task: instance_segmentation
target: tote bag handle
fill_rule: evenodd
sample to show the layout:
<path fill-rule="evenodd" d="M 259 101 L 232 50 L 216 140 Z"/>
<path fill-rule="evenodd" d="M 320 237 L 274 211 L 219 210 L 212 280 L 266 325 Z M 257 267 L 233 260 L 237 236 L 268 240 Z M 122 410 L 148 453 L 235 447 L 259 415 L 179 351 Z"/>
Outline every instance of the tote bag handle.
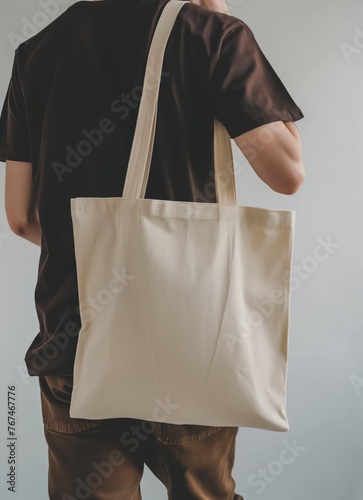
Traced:
<path fill-rule="evenodd" d="M 142 93 L 133 141 L 122 196 L 126 198 L 144 199 L 149 175 L 156 127 L 157 108 L 163 58 L 168 39 L 180 9 L 189 1 L 169 0 L 162 12 L 155 30 L 149 51 L 143 85 Z M 237 205 L 233 158 L 230 138 L 226 129 L 218 120 L 214 118 L 214 165 L 217 203 Z M 148 84 L 148 75 L 152 75 L 153 82 Z"/>

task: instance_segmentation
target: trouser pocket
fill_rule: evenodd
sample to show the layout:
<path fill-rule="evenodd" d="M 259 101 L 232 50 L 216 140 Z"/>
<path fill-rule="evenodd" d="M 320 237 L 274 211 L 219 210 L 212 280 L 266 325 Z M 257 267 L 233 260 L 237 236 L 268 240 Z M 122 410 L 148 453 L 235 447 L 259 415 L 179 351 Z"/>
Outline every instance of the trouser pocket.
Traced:
<path fill-rule="evenodd" d="M 70 417 L 69 413 L 70 403 L 73 385 L 73 374 L 57 374 L 55 375 L 49 375 L 39 376 L 40 393 L 41 403 L 42 417 L 45 429 L 60 432 L 74 434 L 97 426 L 103 420 L 94 420 Z"/>
<path fill-rule="evenodd" d="M 183 425 L 163 423 L 156 422 L 155 433 L 156 440 L 165 445 L 189 445 L 209 436 L 222 429 L 224 427 L 219 427 L 196 425 L 191 425 L 187 424 Z"/>

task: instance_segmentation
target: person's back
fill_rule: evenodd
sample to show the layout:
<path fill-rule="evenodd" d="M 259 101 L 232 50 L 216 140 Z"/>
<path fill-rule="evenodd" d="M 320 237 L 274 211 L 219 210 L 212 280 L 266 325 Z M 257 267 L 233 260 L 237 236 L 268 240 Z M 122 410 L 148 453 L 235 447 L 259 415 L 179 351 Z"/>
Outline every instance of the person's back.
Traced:
<path fill-rule="evenodd" d="M 18 210 L 22 192 L 14 187 L 24 173 L 19 162 L 29 165 L 34 190 L 32 194 L 41 229 L 41 251 L 35 297 L 40 330 L 27 350 L 25 359 L 30 376 L 42 376 L 72 374 L 80 322 L 79 307 L 96 307 L 91 298 L 88 304 L 79 304 L 70 203 L 72 197 L 120 197 L 122 193 L 141 95 L 147 56 L 154 29 L 167 0 L 99 0 L 76 2 L 46 28 L 19 46 L 16 52 L 12 76 L 0 121 L 0 160 L 7 161 L 7 190 L 6 206 L 9 224 L 13 231 L 26 238 L 26 223 Z M 304 117 L 258 46 L 250 29 L 243 21 L 227 14 L 223 4 L 219 4 L 221 12 L 214 11 L 215 3 L 205 0 L 204 6 L 189 3 L 180 11 L 166 47 L 159 95 L 156 133 L 149 179 L 145 198 L 193 201 L 216 202 L 213 172 L 213 119 L 217 116 L 260 177 L 274 190 L 289 195 L 297 190 L 304 177 L 299 136 L 292 122 Z M 263 148 L 250 146 L 259 142 L 262 129 L 270 135 Z M 74 424 L 66 417 L 58 429 Z M 150 73 L 147 85 L 156 85 Z"/>
<path fill-rule="evenodd" d="M 18 47 L 14 69 L 14 83 L 9 98 L 18 113 L 6 130 L 7 109 L 2 115 L 0 158 L 32 162 L 36 201 L 43 237 L 39 276 L 35 296 L 41 330 L 27 352 L 26 360 L 30 375 L 72 372 L 76 338 L 75 331 L 79 322 L 72 228 L 70 216 L 70 198 L 78 196 L 121 196 L 138 110 L 149 44 L 158 19 L 166 0 L 104 0 L 77 2 L 46 28 Z M 249 158 L 250 141 L 242 141 L 246 136 L 258 133 L 257 127 L 279 120 L 296 120 L 303 116 L 262 54 L 249 28 L 237 18 L 190 3 L 182 9 L 177 19 L 166 48 L 159 98 L 156 136 L 146 198 L 216 202 L 215 194 L 211 188 L 213 184 L 213 116 L 217 115 L 261 177 L 265 174 L 277 189 L 287 181 L 272 168 L 271 149 L 276 140 Z M 277 147 L 276 168 L 286 172 L 285 162 L 280 161 L 285 148 Z M 282 131 L 275 127 L 270 130 L 280 140 L 286 140 Z M 6 144 L 22 133 L 21 143 Z M 57 341 L 56 334 L 68 337 L 68 342 Z M 148 79 L 149 85 L 155 84 L 152 73 Z M 15 85 L 21 81 L 21 92 Z"/>

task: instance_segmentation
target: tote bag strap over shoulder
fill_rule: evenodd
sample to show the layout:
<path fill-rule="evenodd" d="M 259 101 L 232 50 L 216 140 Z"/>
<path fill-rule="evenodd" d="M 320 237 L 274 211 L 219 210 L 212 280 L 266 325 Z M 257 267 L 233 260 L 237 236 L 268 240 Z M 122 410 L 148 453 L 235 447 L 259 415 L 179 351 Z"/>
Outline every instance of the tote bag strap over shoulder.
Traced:
<path fill-rule="evenodd" d="M 180 9 L 189 1 L 169 0 L 161 14 L 155 30 L 149 51 L 144 79 L 143 88 L 132 147 L 122 196 L 126 198 L 143 199 L 145 195 L 149 174 L 155 135 L 158 98 L 163 60 L 164 54 L 168 39 Z M 218 120 L 214 118 L 214 164 L 217 202 L 222 204 L 237 205 L 233 158 L 230 138 L 226 129 Z M 153 81 L 152 85 L 148 84 L 148 75 L 152 75 Z"/>

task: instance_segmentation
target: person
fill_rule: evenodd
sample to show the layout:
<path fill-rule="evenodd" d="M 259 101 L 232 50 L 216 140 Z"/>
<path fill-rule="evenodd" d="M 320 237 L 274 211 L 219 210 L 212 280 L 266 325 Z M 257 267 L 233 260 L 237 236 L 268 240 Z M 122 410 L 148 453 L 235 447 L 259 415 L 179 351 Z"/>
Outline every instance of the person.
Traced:
<path fill-rule="evenodd" d="M 71 418 L 69 414 L 74 359 L 80 323 L 73 235 L 70 213 L 70 197 L 112 197 L 121 196 L 138 110 L 148 50 L 157 21 L 167 0 L 97 0 L 75 2 L 51 23 L 16 48 L 11 77 L 0 118 L 0 160 L 6 163 L 5 206 L 8 223 L 13 233 L 41 247 L 35 298 L 40 330 L 25 353 L 25 361 L 29 375 L 38 377 L 45 437 L 49 451 L 48 488 L 50 499 L 79 499 L 135 500 L 141 498 L 141 479 L 145 464 L 165 486 L 170 500 L 214 499 L 243 500 L 235 491 L 236 483 L 232 475 L 238 428 L 172 424 L 125 418 L 94 420 Z M 166 47 L 159 95 L 157 128 L 146 198 L 216 203 L 215 192 L 205 188 L 213 181 L 213 116 L 221 121 L 258 176 L 275 192 L 290 195 L 298 190 L 305 176 L 300 135 L 294 123 L 304 116 L 263 53 L 248 25 L 228 12 L 227 5 L 221 0 L 193 0 L 180 11 Z"/>

